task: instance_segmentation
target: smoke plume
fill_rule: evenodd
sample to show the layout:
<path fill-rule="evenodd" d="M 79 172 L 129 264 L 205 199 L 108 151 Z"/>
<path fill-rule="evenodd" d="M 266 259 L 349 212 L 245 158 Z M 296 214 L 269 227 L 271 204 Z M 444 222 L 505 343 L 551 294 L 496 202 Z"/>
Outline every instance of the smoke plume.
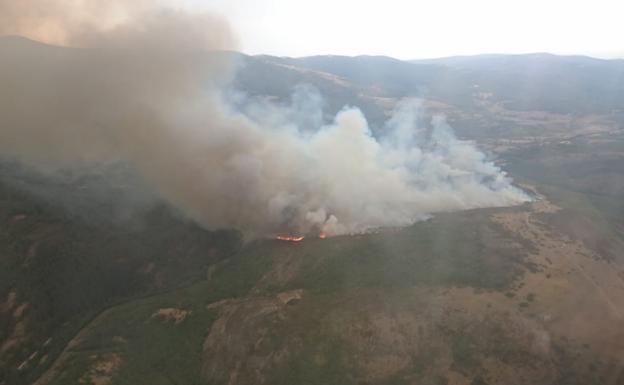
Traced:
<path fill-rule="evenodd" d="M 222 90 L 234 73 L 225 50 L 237 48 L 227 23 L 209 14 L 198 14 L 176 9 L 155 9 L 143 1 L 24 1 L 0 0 L 0 34 L 21 35 L 70 49 L 9 40 L 2 42 L 3 58 L 0 65 L 0 155 L 41 167 L 78 169 L 122 162 L 133 166 L 166 199 L 206 228 L 237 228 L 254 237 L 284 231 L 303 233 L 320 230 L 332 235 L 366 231 L 375 227 L 407 225 L 436 212 L 482 207 L 512 205 L 528 200 L 525 194 L 511 185 L 510 179 L 470 142 L 457 140 L 443 118 L 435 118 L 430 129 L 416 127 L 417 107 L 412 101 L 401 102 L 384 128 L 384 138 L 374 138 L 361 111 L 348 107 L 339 112 L 332 123 L 323 125 L 305 102 L 307 119 L 293 110 L 258 104 L 239 112 L 222 98 Z"/>

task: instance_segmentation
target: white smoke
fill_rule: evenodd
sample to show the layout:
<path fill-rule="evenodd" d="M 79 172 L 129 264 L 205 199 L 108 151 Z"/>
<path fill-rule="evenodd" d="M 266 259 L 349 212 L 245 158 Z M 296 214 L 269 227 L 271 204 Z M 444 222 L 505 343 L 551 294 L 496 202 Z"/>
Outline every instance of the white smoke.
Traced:
<path fill-rule="evenodd" d="M 418 220 L 428 218 L 431 213 L 483 207 L 514 205 L 528 200 L 528 196 L 512 185 L 509 177 L 470 142 L 458 140 L 442 117 L 435 117 L 432 122 L 433 130 L 417 127 L 419 102 L 405 99 L 397 108 L 383 130 L 383 138 L 379 140 L 373 137 L 362 113 L 356 108 L 346 108 L 337 115 L 332 124 L 321 127 L 312 134 L 295 126 L 268 129 L 266 141 L 274 140 L 276 132 L 282 132 L 288 137 L 279 139 L 280 143 L 287 143 L 290 150 L 295 149 L 294 153 L 284 157 L 287 179 L 297 183 L 285 185 L 268 196 L 269 218 L 274 218 L 276 226 L 286 219 L 302 234 L 315 228 L 330 234 L 357 233 L 379 227 L 408 225 Z"/>
<path fill-rule="evenodd" d="M 299 91 L 291 109 L 259 103 L 239 111 L 224 100 L 222 86 L 231 73 L 226 55 L 205 52 L 232 47 L 233 40 L 225 23 L 210 15 L 195 15 L 184 11 L 158 10 L 135 6 L 140 3 L 114 1 L 117 16 L 122 8 L 123 16 L 102 26 L 90 19 L 75 19 L 68 2 L 47 0 L 65 13 L 62 18 L 44 15 L 65 44 L 75 43 L 84 49 L 66 49 L 21 45 L 5 47 L 0 69 L 0 154 L 36 165 L 57 168 L 82 168 L 123 161 L 135 167 L 162 196 L 207 228 L 237 228 L 254 237 L 281 231 L 304 233 L 322 231 L 332 235 L 367 231 L 371 228 L 408 225 L 435 212 L 518 204 L 529 198 L 511 184 L 511 180 L 470 142 L 457 140 L 443 118 L 434 118 L 432 130 L 416 127 L 417 106 L 412 100 L 401 103 L 385 126 L 383 139 L 374 138 L 362 113 L 356 108 L 344 108 L 329 125 L 322 125 L 322 114 Z M 29 18 L 15 24 L 15 31 L 28 35 Z M 0 9 L 16 14 L 21 8 L 0 0 Z M 39 27 L 34 35 L 48 36 Z M 12 31 L 6 24 L 2 32 Z"/>

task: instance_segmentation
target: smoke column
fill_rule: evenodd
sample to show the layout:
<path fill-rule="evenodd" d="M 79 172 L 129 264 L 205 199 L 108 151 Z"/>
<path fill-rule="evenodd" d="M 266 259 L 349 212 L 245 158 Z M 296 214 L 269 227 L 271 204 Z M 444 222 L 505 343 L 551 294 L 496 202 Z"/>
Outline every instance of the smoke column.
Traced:
<path fill-rule="evenodd" d="M 367 231 L 375 227 L 408 225 L 435 212 L 517 204 L 529 199 L 524 193 L 512 186 L 510 179 L 469 142 L 457 140 L 442 118 L 433 119 L 433 131 L 416 127 L 417 106 L 409 101 L 400 104 L 386 125 L 384 138 L 374 138 L 362 113 L 356 108 L 344 108 L 329 125 L 322 125 L 311 131 L 298 126 L 291 113 L 277 108 L 256 106 L 267 113 L 246 114 L 225 103 L 221 91 L 234 72 L 226 54 L 214 52 L 237 48 L 228 24 L 213 16 L 172 9 L 153 9 L 144 1 L 0 1 L 0 35 L 16 34 L 72 48 L 61 48 L 11 40 L 3 43 L 0 67 L 0 155 L 40 167 L 55 169 L 82 169 L 121 162 L 131 165 L 166 199 L 206 228 L 238 228 L 250 236 L 262 236 L 282 231 L 301 233 L 320 230 L 332 235 Z M 274 119 L 259 119 L 255 116 L 282 114 Z"/>

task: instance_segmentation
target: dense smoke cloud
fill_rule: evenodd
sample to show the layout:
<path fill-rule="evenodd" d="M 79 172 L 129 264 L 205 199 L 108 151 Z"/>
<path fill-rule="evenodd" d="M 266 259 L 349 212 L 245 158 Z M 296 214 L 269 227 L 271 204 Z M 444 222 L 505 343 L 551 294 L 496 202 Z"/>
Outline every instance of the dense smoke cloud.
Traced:
<path fill-rule="evenodd" d="M 166 199 L 207 228 L 236 228 L 256 237 L 283 231 L 297 232 L 324 231 L 330 234 L 361 232 L 376 227 L 406 225 L 436 212 L 480 207 L 512 205 L 528 200 L 525 194 L 512 186 L 507 176 L 470 143 L 456 139 L 442 118 L 434 118 L 432 130 L 415 127 L 417 108 L 410 100 L 400 104 L 386 125 L 384 139 L 374 139 L 362 113 L 357 108 L 344 108 L 329 125 L 321 125 L 318 113 L 304 101 L 306 92 L 296 94 L 294 105 L 302 106 L 305 116 L 296 110 L 264 105 L 248 106 L 242 113 L 223 101 L 221 90 L 232 74 L 228 55 L 211 51 L 236 48 L 227 24 L 211 15 L 164 9 L 153 10 L 144 1 L 0 1 L 0 34 L 17 34 L 78 48 L 58 48 L 8 40 L 2 43 L 3 57 L 0 65 L 0 154 L 32 164 L 52 168 L 84 168 L 122 162 L 132 165 Z"/>
<path fill-rule="evenodd" d="M 191 14 L 187 11 L 157 6 L 160 1 L 148 0 L 0 0 L 0 35 L 18 35 L 49 44 L 76 47 L 101 47 L 163 50 L 174 49 L 178 50 L 225 49 L 234 48 L 235 42 L 229 26 L 222 20 L 208 13 L 195 12 Z"/>

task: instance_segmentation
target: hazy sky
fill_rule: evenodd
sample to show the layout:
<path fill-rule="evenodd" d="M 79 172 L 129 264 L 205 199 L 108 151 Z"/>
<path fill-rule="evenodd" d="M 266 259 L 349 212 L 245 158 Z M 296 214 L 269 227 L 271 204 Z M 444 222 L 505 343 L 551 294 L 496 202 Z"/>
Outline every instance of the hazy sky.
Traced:
<path fill-rule="evenodd" d="M 237 32 L 244 52 L 254 54 L 263 53 L 291 56 L 301 56 L 319 54 L 341 54 L 345 55 L 380 54 L 404 59 L 480 53 L 503 53 L 548 52 L 570 54 L 585 54 L 604 57 L 624 57 L 624 0 L 565 1 L 557 0 L 526 0 L 522 1 L 494 0 L 440 0 L 418 1 L 385 0 L 381 1 L 335 0 L 164 0 L 183 6 L 213 10 L 225 16 Z"/>

